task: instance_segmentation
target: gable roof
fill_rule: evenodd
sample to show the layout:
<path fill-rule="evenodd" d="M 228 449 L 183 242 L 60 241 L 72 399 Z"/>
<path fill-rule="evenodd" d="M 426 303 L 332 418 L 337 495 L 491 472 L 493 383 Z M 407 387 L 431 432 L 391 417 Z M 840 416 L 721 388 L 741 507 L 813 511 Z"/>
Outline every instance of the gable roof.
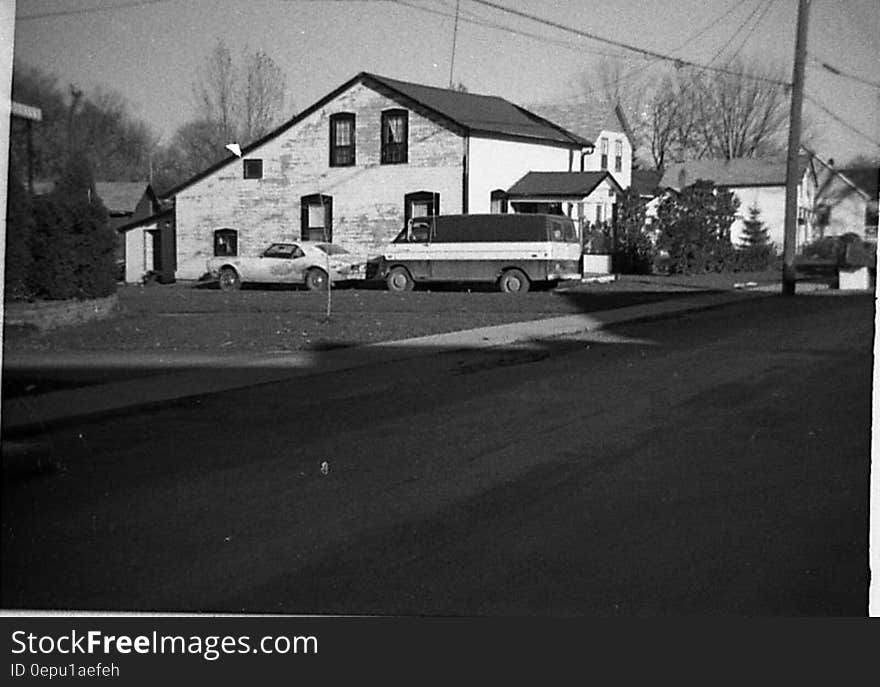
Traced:
<path fill-rule="evenodd" d="M 400 81 L 372 74 L 364 74 L 366 85 L 379 84 L 397 94 L 402 95 L 413 103 L 439 114 L 464 129 L 469 134 L 483 134 L 535 139 L 541 141 L 564 144 L 573 147 L 582 147 L 590 142 L 540 116 L 497 96 L 482 95 Z"/>
<path fill-rule="evenodd" d="M 482 135 L 502 138 L 527 140 L 576 149 L 591 145 L 589 141 L 539 116 L 500 97 L 474 94 L 397 80 L 362 71 L 271 132 L 241 149 L 242 157 L 280 135 L 357 84 L 363 84 L 463 135 Z M 163 194 L 162 198 L 169 198 L 239 158 L 231 154 Z"/>
<path fill-rule="evenodd" d="M 104 205 L 111 214 L 129 214 L 133 212 L 145 193 L 150 195 L 154 204 L 156 200 L 150 185 L 145 182 L 95 182 L 95 191 L 102 201 Z"/>
<path fill-rule="evenodd" d="M 733 187 L 774 186 L 785 185 L 787 164 L 785 158 L 766 158 L 702 159 L 670 164 L 665 170 L 660 183 L 662 189 L 670 188 L 678 190 L 691 185 L 700 180 L 712 181 L 716 186 Z M 799 178 L 802 178 L 810 162 L 809 155 L 799 155 Z"/>
<path fill-rule="evenodd" d="M 595 142 L 603 131 L 622 132 L 632 141 L 632 137 L 629 125 L 620 106 L 611 108 L 595 100 L 580 99 L 561 102 L 554 102 L 530 105 L 530 109 L 540 115 L 591 142 Z"/>
<path fill-rule="evenodd" d="M 659 171 L 647 169 L 633 169 L 631 173 L 631 181 L 630 188 L 640 196 L 654 196 L 660 185 L 661 179 L 663 175 Z"/>
<path fill-rule="evenodd" d="M 860 167 L 856 168 L 845 168 L 838 170 L 840 174 L 847 178 L 855 187 L 866 195 L 872 200 L 876 200 L 880 194 L 880 168 L 876 167 Z"/>
<path fill-rule="evenodd" d="M 509 198 L 532 197 L 586 197 L 607 177 L 619 193 L 623 190 L 610 173 L 606 171 L 578 172 L 540 172 L 530 171 L 511 186 L 507 193 Z"/>

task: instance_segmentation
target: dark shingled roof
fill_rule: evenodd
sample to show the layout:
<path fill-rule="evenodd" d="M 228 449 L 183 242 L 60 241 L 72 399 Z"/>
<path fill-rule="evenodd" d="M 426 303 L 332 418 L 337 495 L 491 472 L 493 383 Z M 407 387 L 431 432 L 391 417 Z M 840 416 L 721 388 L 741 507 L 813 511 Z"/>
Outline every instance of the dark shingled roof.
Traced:
<path fill-rule="evenodd" d="M 862 191 L 868 195 L 870 199 L 876 200 L 880 191 L 880 169 L 874 167 L 860 168 L 849 168 L 837 170 L 847 178 Z"/>
<path fill-rule="evenodd" d="M 700 180 L 712 181 L 716 186 L 733 187 L 768 186 L 786 185 L 786 159 L 775 158 L 739 158 L 730 160 L 702 159 L 670 164 L 665 170 L 659 186 L 664 189 L 669 188 L 680 190 Z M 809 163 L 809 157 L 801 154 L 799 162 L 799 177 L 802 177 Z"/>
<path fill-rule="evenodd" d="M 589 141 L 538 115 L 497 96 L 483 95 L 401 81 L 373 74 L 365 74 L 367 84 L 373 80 L 403 95 L 458 124 L 472 133 L 485 133 L 506 136 L 514 136 L 581 146 L 587 145 Z"/>
<path fill-rule="evenodd" d="M 517 181 L 507 192 L 509 197 L 586 197 L 607 177 L 620 192 L 620 187 L 608 171 L 576 172 L 534 172 L 529 172 Z"/>
<path fill-rule="evenodd" d="M 644 196 L 652 196 L 657 194 L 662 176 L 661 172 L 653 170 L 632 170 L 631 180 L 631 184 L 630 188 L 639 195 Z"/>
<path fill-rule="evenodd" d="M 95 191 L 102 201 L 104 205 L 111 214 L 128 214 L 132 213 L 149 188 L 149 184 L 145 182 L 95 182 Z"/>

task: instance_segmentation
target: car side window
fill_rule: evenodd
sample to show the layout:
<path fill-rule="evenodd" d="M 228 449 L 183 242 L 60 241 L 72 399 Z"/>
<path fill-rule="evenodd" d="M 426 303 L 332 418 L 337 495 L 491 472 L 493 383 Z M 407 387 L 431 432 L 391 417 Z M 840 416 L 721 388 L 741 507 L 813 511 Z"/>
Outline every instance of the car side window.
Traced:
<path fill-rule="evenodd" d="M 301 258 L 305 256 L 305 254 L 302 249 L 298 246 L 294 245 L 292 248 L 292 253 L 289 257 L 292 259 L 296 259 Z"/>

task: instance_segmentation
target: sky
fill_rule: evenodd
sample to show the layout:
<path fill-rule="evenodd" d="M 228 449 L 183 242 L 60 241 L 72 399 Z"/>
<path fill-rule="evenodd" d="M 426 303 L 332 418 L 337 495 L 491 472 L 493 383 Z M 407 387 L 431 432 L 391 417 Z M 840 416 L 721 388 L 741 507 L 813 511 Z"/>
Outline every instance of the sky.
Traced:
<path fill-rule="evenodd" d="M 664 62 L 467 0 L 135 0 L 16 0 L 14 58 L 56 75 L 62 88 L 72 83 L 88 92 L 97 87 L 121 93 L 134 113 L 167 142 L 178 126 L 194 116 L 193 87 L 199 68 L 220 38 L 236 53 L 245 48 L 265 51 L 286 73 L 290 117 L 361 71 L 437 86 L 448 86 L 451 76 L 472 92 L 498 95 L 522 105 L 564 99 L 581 92 L 583 76 L 593 73 L 599 61 L 611 59 L 650 78 L 661 73 Z M 783 68 L 786 80 L 791 80 L 798 0 L 491 0 L 498 4 L 583 32 L 701 64 L 722 65 L 735 51 Z M 813 123 L 817 137 L 812 143 L 819 154 L 842 163 L 858 155 L 880 156 L 880 14 L 876 0 L 811 0 L 809 23 L 805 114 Z M 456 1 L 461 11 L 455 31 Z M 821 65 L 823 61 L 841 74 L 836 74 Z"/>

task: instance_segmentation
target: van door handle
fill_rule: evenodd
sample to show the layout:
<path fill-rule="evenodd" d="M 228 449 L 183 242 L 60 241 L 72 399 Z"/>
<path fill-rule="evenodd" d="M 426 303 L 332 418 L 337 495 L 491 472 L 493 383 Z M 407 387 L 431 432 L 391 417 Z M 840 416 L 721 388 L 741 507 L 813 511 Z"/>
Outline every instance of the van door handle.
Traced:
<path fill-rule="evenodd" d="M 531 254 L 531 256 L 529 257 L 536 258 L 539 256 L 537 254 Z"/>

